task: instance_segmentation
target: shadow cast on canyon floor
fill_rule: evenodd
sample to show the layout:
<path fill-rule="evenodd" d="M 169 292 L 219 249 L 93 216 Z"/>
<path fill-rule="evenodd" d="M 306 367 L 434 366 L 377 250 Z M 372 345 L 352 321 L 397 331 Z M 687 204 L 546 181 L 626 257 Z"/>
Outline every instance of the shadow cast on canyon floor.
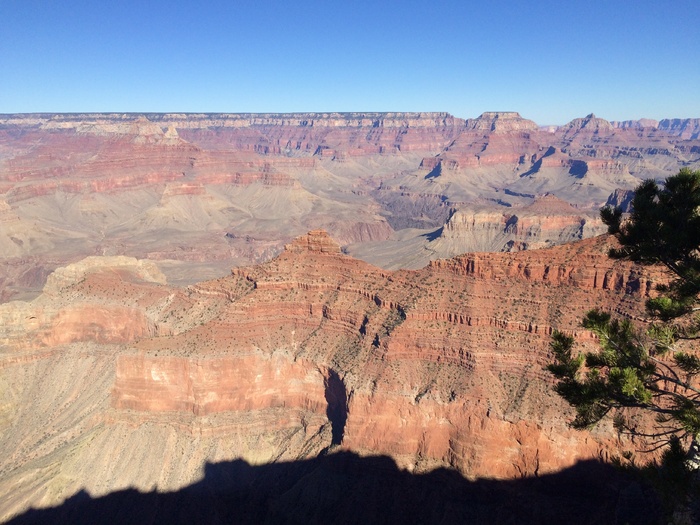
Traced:
<path fill-rule="evenodd" d="M 241 460 L 206 465 L 204 478 L 199 482 L 175 492 L 163 493 L 143 493 L 131 488 L 93 499 L 85 492 L 78 493 L 56 508 L 32 509 L 10 521 L 12 525 L 27 524 L 177 524 L 181 523 L 240 524 L 332 524 L 367 523 L 394 524 L 420 523 L 433 524 L 470 523 L 533 524 L 558 523 L 577 524 L 626 523 L 643 524 L 661 522 L 660 507 L 652 491 L 614 467 L 593 461 L 582 462 L 560 473 L 509 481 L 485 480 L 469 481 L 453 470 L 440 469 L 424 474 L 413 474 L 399 469 L 391 458 L 383 457 L 362 457 L 350 452 L 341 452 L 301 461 L 252 466 Z"/>

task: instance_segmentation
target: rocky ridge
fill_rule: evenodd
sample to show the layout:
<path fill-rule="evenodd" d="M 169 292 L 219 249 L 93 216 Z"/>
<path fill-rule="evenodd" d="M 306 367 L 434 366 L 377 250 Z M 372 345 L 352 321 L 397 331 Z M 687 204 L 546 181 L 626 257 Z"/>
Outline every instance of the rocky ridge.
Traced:
<path fill-rule="evenodd" d="M 93 255 L 123 255 L 156 261 L 172 282 L 188 285 L 202 277 L 221 276 L 229 265 L 255 264 L 278 254 L 292 238 L 319 227 L 331 232 L 347 252 L 388 268 L 417 268 L 434 258 L 455 256 L 464 249 L 487 250 L 532 248 L 595 234 L 598 229 L 567 223 L 557 232 L 495 242 L 488 229 L 474 230 L 458 217 L 475 211 L 510 217 L 548 193 L 577 207 L 581 216 L 592 217 L 616 190 L 632 190 L 641 179 L 666 177 L 684 166 L 700 166 L 700 145 L 694 119 L 614 124 L 590 115 L 560 127 L 543 129 L 515 112 L 486 112 L 477 118 L 461 119 L 446 113 L 161 114 L 33 114 L 0 116 L 0 246 L 6 271 L 0 278 L 0 300 L 36 296 L 50 271 Z M 532 217 L 532 227 L 518 224 L 518 236 L 554 221 Z M 444 231 L 474 242 L 433 242 Z"/>
<path fill-rule="evenodd" d="M 343 254 L 328 234 L 318 229 L 296 239 L 276 258 L 262 265 L 234 269 L 230 276 L 180 289 L 164 285 L 160 275 L 135 260 L 88 260 L 48 280 L 47 292 L 33 301 L 2 304 L 0 336 L 0 451 L 0 491 L 10 495 L 0 506 L 2 520 L 30 505 L 51 505 L 83 489 L 96 496 L 124 488 L 174 490 L 196 479 L 202 463 L 240 458 L 253 464 L 309 458 L 324 451 L 351 450 L 364 455 L 390 455 L 401 466 L 417 472 L 448 465 L 467 476 L 508 478 L 551 473 L 586 458 L 607 457 L 615 450 L 638 450 L 643 444 L 626 440 L 604 425 L 591 433 L 577 433 L 565 426 L 571 410 L 551 391 L 552 380 L 542 368 L 548 359 L 549 336 L 555 327 L 572 334 L 585 345 L 593 343 L 591 335 L 577 325 L 586 309 L 599 305 L 633 319 L 642 315 L 644 300 L 663 275 L 606 258 L 610 240 L 602 236 L 563 247 L 513 253 L 472 254 L 435 262 L 421 271 L 385 271 Z"/>

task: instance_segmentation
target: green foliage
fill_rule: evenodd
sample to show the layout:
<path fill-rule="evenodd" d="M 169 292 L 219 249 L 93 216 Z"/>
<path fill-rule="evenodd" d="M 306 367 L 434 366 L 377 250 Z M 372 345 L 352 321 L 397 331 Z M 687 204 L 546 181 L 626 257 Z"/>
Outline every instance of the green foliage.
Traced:
<path fill-rule="evenodd" d="M 666 266 L 676 277 L 667 287 L 659 288 L 666 296 L 650 300 L 647 306 L 649 313 L 665 323 L 691 312 L 700 295 L 700 228 L 700 171 L 694 171 L 684 168 L 676 175 L 667 179 L 662 188 L 653 180 L 644 181 L 636 190 L 632 204 L 633 210 L 629 219 L 625 222 L 621 210 L 608 207 L 601 210 L 601 217 L 608 226 L 608 231 L 616 236 L 622 247 L 610 251 L 610 257 L 630 260 L 643 264 L 660 264 Z"/>
<path fill-rule="evenodd" d="M 700 373 L 700 360 L 697 356 L 693 355 L 683 352 L 676 352 L 674 355 L 674 359 L 679 368 L 683 371 L 690 376 L 693 376 Z"/>
<path fill-rule="evenodd" d="M 668 443 L 667 455 L 677 457 L 683 440 L 687 436 L 695 440 L 700 439 L 700 385 L 697 380 L 700 370 L 700 359 L 695 341 L 700 330 L 700 319 L 693 318 L 700 293 L 700 172 L 683 169 L 676 175 L 667 179 L 663 187 L 648 179 L 636 189 L 631 216 L 627 220 L 620 209 L 604 208 L 600 215 L 621 246 L 610 251 L 610 257 L 629 260 L 645 265 L 658 264 L 668 268 L 672 277 L 668 285 L 656 287 L 660 295 L 647 301 L 647 311 L 653 321 L 646 330 L 637 329 L 629 320 L 619 320 L 600 310 L 591 310 L 581 324 L 599 337 L 600 351 L 575 356 L 573 339 L 556 332 L 552 338 L 551 347 L 554 360 L 547 368 L 558 380 L 554 390 L 576 408 L 576 417 L 571 425 L 577 429 L 592 426 L 608 414 L 613 415 L 615 427 L 621 431 L 634 431 L 627 423 L 625 411 L 632 408 L 643 409 L 656 413 L 659 426 L 657 436 Z"/>
<path fill-rule="evenodd" d="M 556 357 L 556 362 L 547 366 L 548 370 L 558 377 L 565 379 L 574 380 L 583 362 L 583 355 L 572 359 L 571 352 L 574 340 L 560 332 L 555 332 L 553 336 L 550 345 L 552 351 Z"/>
<path fill-rule="evenodd" d="M 559 380 L 554 390 L 576 408 L 577 415 L 571 426 L 578 428 L 586 428 L 595 424 L 612 410 L 626 406 L 633 407 L 650 407 L 653 399 L 654 366 L 644 345 L 640 343 L 640 338 L 629 322 L 612 319 L 609 314 L 594 309 L 587 314 L 583 324 L 600 336 L 601 352 L 583 354 L 572 356 L 573 339 L 557 332 L 553 336 L 551 346 L 555 361 L 546 368 Z M 581 367 L 585 361 L 585 372 Z"/>

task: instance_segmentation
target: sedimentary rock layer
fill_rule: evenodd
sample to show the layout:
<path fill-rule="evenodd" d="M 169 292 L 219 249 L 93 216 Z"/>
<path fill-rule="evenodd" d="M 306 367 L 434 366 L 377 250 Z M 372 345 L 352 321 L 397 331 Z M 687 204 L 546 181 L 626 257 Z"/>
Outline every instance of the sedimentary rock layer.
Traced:
<path fill-rule="evenodd" d="M 518 250 L 546 246 L 600 233 L 594 223 L 597 210 L 615 191 L 632 189 L 644 178 L 662 178 L 685 166 L 700 166 L 700 144 L 694 119 L 613 124 L 591 114 L 559 127 L 542 128 L 514 112 L 486 112 L 477 118 L 463 119 L 439 112 L 429 113 L 168 114 L 57 114 L 0 115 L 0 250 L 7 271 L 0 275 L 0 300 L 36 296 L 50 271 L 90 255 L 125 255 L 157 261 L 172 283 L 186 284 L 222 274 L 228 266 L 253 264 L 273 258 L 294 237 L 312 229 L 327 229 L 348 252 L 388 268 L 418 268 L 432 259 L 454 256 L 462 251 Z M 505 224 L 499 237 L 469 227 L 457 237 L 446 235 L 461 229 L 460 215 L 477 211 L 519 219 L 518 225 Z M 546 193 L 577 207 L 569 216 L 582 218 L 583 226 L 541 215 L 531 207 Z M 445 237 L 434 242 L 443 226 Z"/>
<path fill-rule="evenodd" d="M 565 425 L 572 412 L 551 390 L 552 380 L 544 369 L 553 328 L 573 334 L 582 346 L 595 344 L 592 335 L 578 326 L 582 314 L 596 305 L 632 319 L 641 316 L 644 301 L 663 274 L 606 258 L 610 240 L 602 236 L 563 247 L 515 253 L 470 254 L 434 263 L 420 271 L 386 271 L 349 257 L 325 232 L 316 230 L 291 242 L 279 256 L 263 265 L 234 269 L 230 276 L 180 289 L 164 285 L 159 275 L 138 261 L 90 259 L 49 279 L 46 292 L 30 303 L 16 302 L 2 305 L 0 334 L 0 452 L 0 492 L 10 494 L 0 506 L 3 519 L 32 505 L 51 505 L 83 489 L 96 496 L 123 488 L 173 490 L 195 481 L 204 462 L 241 458 L 253 463 L 306 458 L 334 450 L 351 450 L 364 455 L 385 454 L 415 472 L 446 465 L 470 477 L 512 478 L 553 472 L 587 458 L 609 457 L 613 450 L 639 450 L 644 444 L 628 442 L 604 424 L 593 432 L 575 432 Z M 68 306 L 74 314 L 66 325 Z"/>

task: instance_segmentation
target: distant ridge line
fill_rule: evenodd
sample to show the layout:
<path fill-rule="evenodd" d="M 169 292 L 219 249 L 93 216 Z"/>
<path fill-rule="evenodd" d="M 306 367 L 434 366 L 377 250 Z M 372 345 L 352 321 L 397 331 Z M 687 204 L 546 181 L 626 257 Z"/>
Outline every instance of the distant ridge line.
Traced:
<path fill-rule="evenodd" d="M 659 120 L 642 118 L 637 120 L 609 121 L 591 114 L 560 125 L 538 125 L 514 111 L 486 111 L 475 118 L 461 118 L 444 111 L 424 112 L 406 112 L 389 111 L 385 112 L 290 112 L 286 113 L 266 112 L 245 112 L 237 113 L 215 112 L 52 112 L 0 113 L 0 125 L 33 125 L 81 122 L 88 120 L 101 120 L 133 122 L 143 119 L 153 123 L 209 122 L 208 127 L 245 127 L 263 125 L 338 127 L 431 127 L 436 126 L 459 127 L 479 127 L 489 122 L 527 123 L 528 127 L 551 131 L 568 127 L 579 127 L 580 123 L 590 121 L 609 130 L 629 128 L 636 129 L 657 129 L 667 131 L 686 139 L 697 139 L 700 135 L 700 118 L 667 118 Z"/>

